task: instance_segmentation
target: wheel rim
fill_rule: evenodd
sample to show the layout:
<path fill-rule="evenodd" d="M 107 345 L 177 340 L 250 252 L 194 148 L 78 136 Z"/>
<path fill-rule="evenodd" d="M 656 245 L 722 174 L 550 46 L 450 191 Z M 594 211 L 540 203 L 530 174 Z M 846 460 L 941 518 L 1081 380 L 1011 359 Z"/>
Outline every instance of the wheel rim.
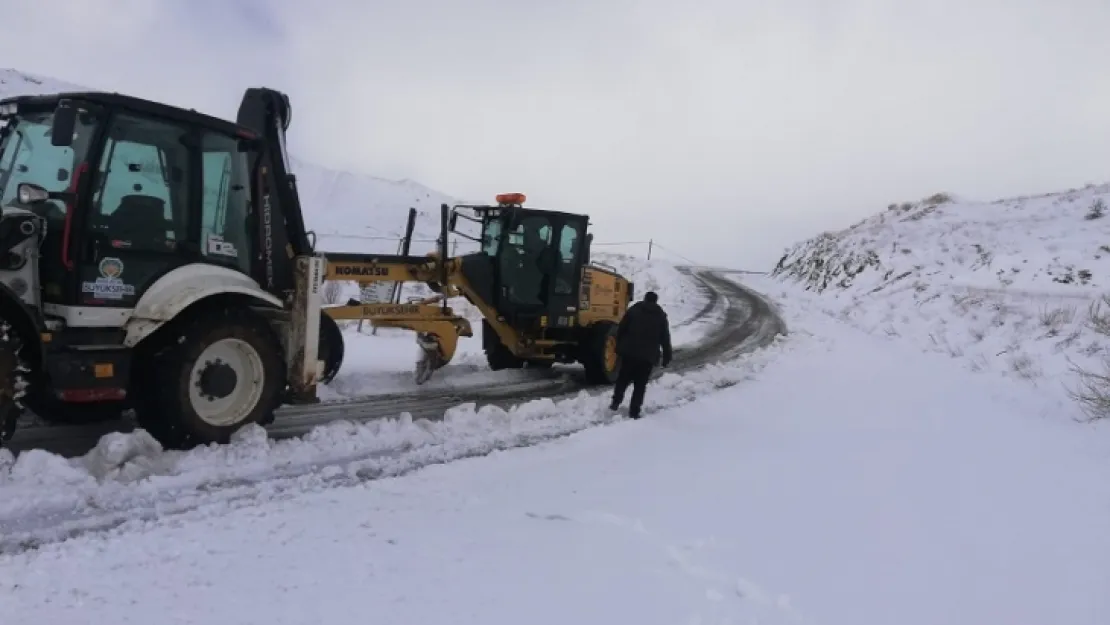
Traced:
<path fill-rule="evenodd" d="M 192 407 L 200 419 L 213 426 L 222 427 L 236 425 L 246 418 L 258 403 L 262 395 L 265 382 L 265 374 L 261 356 L 249 343 L 236 338 L 226 338 L 211 344 L 199 355 L 192 368 L 189 387 L 189 398 Z M 230 389 L 227 388 L 228 370 L 233 374 L 234 382 Z M 214 376 L 220 378 L 218 382 L 213 381 Z"/>
<path fill-rule="evenodd" d="M 617 342 L 615 336 L 608 336 L 605 345 L 605 362 L 606 370 L 610 372 L 614 371 L 617 365 Z"/>

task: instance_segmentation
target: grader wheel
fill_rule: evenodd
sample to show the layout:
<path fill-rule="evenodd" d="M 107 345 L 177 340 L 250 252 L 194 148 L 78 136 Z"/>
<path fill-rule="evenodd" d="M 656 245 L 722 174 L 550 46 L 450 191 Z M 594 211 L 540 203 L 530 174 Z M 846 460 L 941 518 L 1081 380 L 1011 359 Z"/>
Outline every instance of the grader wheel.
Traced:
<path fill-rule="evenodd" d="M 616 380 L 620 367 L 620 359 L 616 349 L 617 345 L 616 334 L 618 325 L 614 322 L 602 321 L 586 329 L 579 346 L 579 360 L 583 364 L 587 383 L 599 385 L 613 384 Z"/>

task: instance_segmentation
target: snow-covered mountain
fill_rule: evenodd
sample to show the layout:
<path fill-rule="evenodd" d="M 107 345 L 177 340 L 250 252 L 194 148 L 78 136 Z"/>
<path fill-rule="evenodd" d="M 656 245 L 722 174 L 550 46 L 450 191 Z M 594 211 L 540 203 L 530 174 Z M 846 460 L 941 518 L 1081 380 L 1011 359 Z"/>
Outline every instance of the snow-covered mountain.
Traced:
<path fill-rule="evenodd" d="M 897 204 L 840 232 L 827 232 L 789 248 L 771 273 L 780 280 L 820 295 L 814 298 L 826 311 L 874 332 L 909 338 L 924 347 L 967 360 L 974 369 L 992 368 L 1041 385 L 1076 387 L 1075 367 L 1101 369 L 1101 361 L 1110 354 L 1110 301 L 1103 295 L 1110 292 L 1110 185 L 1089 186 L 1064 192 L 983 202 L 961 200 L 942 193 L 920 201 Z"/>
<path fill-rule="evenodd" d="M 403 235 L 408 209 L 413 206 L 418 212 L 413 251 L 420 253 L 433 250 L 433 241 L 438 235 L 438 210 L 441 203 L 456 204 L 459 200 L 410 180 L 393 181 L 372 176 L 328 169 L 292 156 L 292 167 L 297 179 L 308 228 L 316 230 L 320 249 L 335 251 L 368 251 L 395 252 L 398 238 Z M 91 90 L 95 89 L 12 69 L 0 69 L 0 98 L 22 95 Z"/>

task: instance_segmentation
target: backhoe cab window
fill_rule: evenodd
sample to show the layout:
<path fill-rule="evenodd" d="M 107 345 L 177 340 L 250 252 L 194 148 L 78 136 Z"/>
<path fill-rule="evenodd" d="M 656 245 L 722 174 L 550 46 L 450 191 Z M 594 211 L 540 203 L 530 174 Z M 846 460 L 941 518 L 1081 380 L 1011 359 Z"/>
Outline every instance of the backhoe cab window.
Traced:
<path fill-rule="evenodd" d="M 10 120 L 0 132 L 0 205 L 26 208 L 52 219 L 64 219 L 65 208 L 61 201 L 48 201 L 32 206 L 24 206 L 18 203 L 17 190 L 20 183 L 32 183 L 52 192 L 66 191 L 70 185 L 76 165 L 84 161 L 90 141 L 95 133 L 95 120 L 85 113 L 78 116 L 74 140 L 71 146 L 57 147 L 52 145 L 50 136 L 53 119 L 53 112 L 23 114 Z"/>
<path fill-rule="evenodd" d="M 202 252 L 207 259 L 215 263 L 229 265 L 246 273 L 250 272 L 250 258 L 248 246 L 247 214 L 249 206 L 249 180 L 245 153 L 238 152 L 238 142 L 230 137 L 213 133 L 206 133 L 202 140 L 203 189 L 201 230 Z"/>
<path fill-rule="evenodd" d="M 114 117 L 99 167 L 100 188 L 96 190 L 93 200 L 94 211 L 90 227 L 114 239 L 125 241 L 135 248 L 152 248 L 173 249 L 176 243 L 185 239 L 187 226 L 189 149 L 182 142 L 184 130 L 172 124 L 123 114 Z"/>

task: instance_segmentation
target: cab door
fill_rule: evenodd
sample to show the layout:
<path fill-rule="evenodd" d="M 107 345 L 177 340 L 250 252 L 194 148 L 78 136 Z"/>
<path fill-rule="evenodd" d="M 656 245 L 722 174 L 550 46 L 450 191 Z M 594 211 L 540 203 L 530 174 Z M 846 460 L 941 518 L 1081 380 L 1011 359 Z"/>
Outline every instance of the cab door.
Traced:
<path fill-rule="evenodd" d="M 554 244 L 555 253 L 551 255 L 555 266 L 550 268 L 551 278 L 548 282 L 550 291 L 547 295 L 550 327 L 564 327 L 569 326 L 578 309 L 579 285 L 582 263 L 581 259 L 586 221 L 568 218 L 555 222 L 557 237 Z"/>
<path fill-rule="evenodd" d="M 120 112 L 111 117 L 94 179 L 94 189 L 81 227 L 83 235 L 78 243 L 75 295 L 77 306 L 130 309 L 155 280 L 172 269 L 190 262 L 197 252 L 196 238 L 190 236 L 192 208 L 199 202 L 199 155 L 197 138 L 186 125 Z"/>

